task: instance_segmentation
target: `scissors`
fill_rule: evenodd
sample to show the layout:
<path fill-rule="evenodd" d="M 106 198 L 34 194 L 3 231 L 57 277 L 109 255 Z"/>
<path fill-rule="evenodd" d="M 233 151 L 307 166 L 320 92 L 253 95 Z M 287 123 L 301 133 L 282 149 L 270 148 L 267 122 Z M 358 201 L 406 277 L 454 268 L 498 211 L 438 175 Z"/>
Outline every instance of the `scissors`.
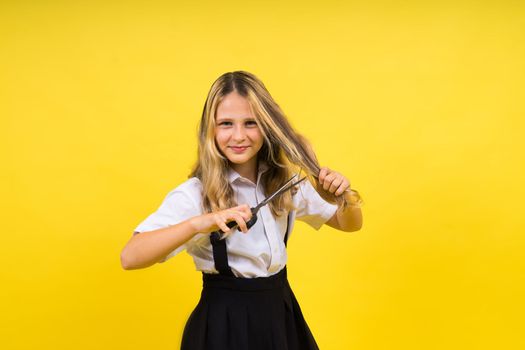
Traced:
<path fill-rule="evenodd" d="M 302 178 L 294 183 L 292 183 L 294 179 L 299 175 L 295 173 L 289 180 L 285 182 L 283 186 L 282 186 L 276 191 L 257 205 L 256 207 L 250 208 L 252 214 L 252 218 L 248 221 L 246 223 L 248 229 L 252 227 L 256 223 L 257 219 L 257 214 L 259 210 L 277 196 L 288 190 L 292 188 L 301 182 L 306 179 L 306 176 Z M 227 227 L 232 229 L 238 226 L 237 221 L 232 221 L 227 223 Z M 225 233 L 221 230 L 210 233 L 216 237 L 221 237 Z"/>

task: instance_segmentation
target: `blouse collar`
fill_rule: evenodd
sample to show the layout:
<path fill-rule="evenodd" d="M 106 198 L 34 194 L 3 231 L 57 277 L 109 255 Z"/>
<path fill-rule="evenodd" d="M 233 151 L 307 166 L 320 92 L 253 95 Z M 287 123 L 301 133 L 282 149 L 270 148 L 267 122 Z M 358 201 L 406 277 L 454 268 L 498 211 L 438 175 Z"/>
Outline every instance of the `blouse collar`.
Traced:
<path fill-rule="evenodd" d="M 230 184 L 234 182 L 239 179 L 244 179 L 245 181 L 249 181 L 251 184 L 251 181 L 243 177 L 230 167 L 229 166 L 228 173 L 228 179 Z M 259 160 L 258 172 L 257 179 L 257 183 L 259 183 L 260 178 L 262 174 L 268 170 L 269 168 L 268 164 L 263 160 Z"/>

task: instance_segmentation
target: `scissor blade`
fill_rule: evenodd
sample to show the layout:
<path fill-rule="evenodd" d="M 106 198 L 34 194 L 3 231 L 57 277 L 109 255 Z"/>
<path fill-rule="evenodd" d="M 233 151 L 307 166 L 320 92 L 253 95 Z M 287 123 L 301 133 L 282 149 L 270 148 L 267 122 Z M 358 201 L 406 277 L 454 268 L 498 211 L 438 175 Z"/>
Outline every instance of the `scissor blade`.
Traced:
<path fill-rule="evenodd" d="M 254 210 L 258 211 L 260 208 L 266 204 L 276 196 L 283 192 L 286 188 L 293 180 L 293 179 L 297 177 L 297 174 L 294 174 L 287 182 L 276 191 L 275 192 L 265 199 L 254 208 Z"/>
<path fill-rule="evenodd" d="M 251 213 L 257 212 L 261 207 L 265 205 L 276 196 L 290 189 L 306 179 L 306 177 L 301 178 L 300 180 L 294 183 L 290 184 L 289 184 L 291 180 L 297 176 L 297 174 L 295 174 L 292 178 L 283 185 L 280 189 L 275 192 L 269 197 L 267 198 L 256 207 L 254 209 Z"/>
<path fill-rule="evenodd" d="M 283 192 L 288 190 L 297 185 L 301 182 L 306 179 L 306 176 L 302 178 L 296 182 L 288 186 L 284 189 L 283 188 Z"/>

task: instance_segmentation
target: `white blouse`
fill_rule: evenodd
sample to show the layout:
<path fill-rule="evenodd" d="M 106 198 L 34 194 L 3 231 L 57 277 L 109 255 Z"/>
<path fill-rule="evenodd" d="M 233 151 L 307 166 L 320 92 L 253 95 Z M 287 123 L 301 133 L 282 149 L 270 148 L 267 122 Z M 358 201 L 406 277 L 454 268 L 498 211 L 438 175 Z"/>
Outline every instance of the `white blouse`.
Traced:
<path fill-rule="evenodd" d="M 274 217 L 267 204 L 259 210 L 259 216 L 255 225 L 245 234 L 235 229 L 226 239 L 228 262 L 235 276 L 248 278 L 259 277 L 266 277 L 277 273 L 286 265 L 287 259 L 286 247 L 284 243 L 287 221 L 287 216 Z M 198 178 L 194 177 L 187 180 L 168 193 L 159 208 L 136 227 L 134 234 L 154 230 L 176 224 L 195 216 L 203 214 L 201 197 L 202 185 Z M 338 205 L 325 202 L 308 181 L 304 181 L 299 184 L 299 190 L 293 197 L 293 203 L 297 210 L 292 210 L 290 214 L 290 225 L 288 235 L 289 240 L 296 218 L 308 224 L 317 230 L 334 215 Z M 210 242 L 210 235 L 206 233 L 198 233 L 188 241 L 173 251 L 159 262 L 164 262 L 185 249 L 193 258 L 197 270 L 209 273 L 218 273 L 214 265 L 212 246 Z M 268 169 L 266 163 L 260 163 L 256 184 L 240 175 L 230 168 L 229 173 L 229 181 L 236 196 L 236 200 L 239 205 L 244 204 L 254 207 L 265 198 L 260 181 L 261 175 Z"/>

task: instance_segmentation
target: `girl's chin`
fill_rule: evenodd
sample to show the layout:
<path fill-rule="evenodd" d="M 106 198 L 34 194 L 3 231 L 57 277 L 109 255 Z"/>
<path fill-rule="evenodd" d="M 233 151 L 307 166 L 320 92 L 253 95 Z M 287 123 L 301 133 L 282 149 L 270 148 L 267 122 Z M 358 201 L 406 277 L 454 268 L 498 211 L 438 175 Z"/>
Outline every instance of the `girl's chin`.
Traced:
<path fill-rule="evenodd" d="M 246 163 L 252 159 L 254 157 L 248 157 L 244 155 L 228 155 L 228 157 L 227 157 L 230 162 L 236 164 L 242 164 Z"/>

